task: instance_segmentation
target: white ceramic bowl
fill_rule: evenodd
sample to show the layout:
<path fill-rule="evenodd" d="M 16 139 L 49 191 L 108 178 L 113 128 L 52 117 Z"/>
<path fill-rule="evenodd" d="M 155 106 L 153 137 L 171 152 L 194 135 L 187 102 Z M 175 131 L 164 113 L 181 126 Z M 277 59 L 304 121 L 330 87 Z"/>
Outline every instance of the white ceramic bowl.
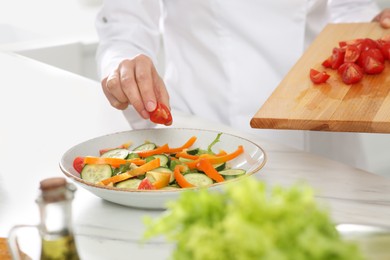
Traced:
<path fill-rule="evenodd" d="M 170 147 L 178 147 L 182 145 L 192 136 L 196 136 L 197 140 L 193 146 L 207 149 L 208 145 L 214 140 L 218 133 L 217 131 L 195 129 L 177 128 L 164 128 L 162 129 L 154 129 L 134 130 L 110 134 L 92 139 L 76 145 L 65 152 L 60 162 L 60 167 L 64 174 L 71 179 L 77 184 L 91 192 L 102 199 L 127 206 L 156 209 L 165 207 L 167 201 L 176 199 L 184 189 L 170 190 L 130 190 L 120 189 L 113 187 L 106 187 L 87 182 L 81 179 L 80 176 L 73 167 L 73 160 L 78 156 L 98 156 L 99 150 L 105 148 L 118 146 L 124 143 L 131 141 L 134 147 L 143 143 L 148 140 L 158 145 L 162 145 L 168 143 Z M 232 167 L 245 169 L 248 175 L 252 175 L 260 170 L 266 164 L 266 155 L 263 149 L 255 143 L 249 140 L 223 132 L 219 141 L 213 148 L 214 152 L 222 149 L 229 153 L 237 149 L 238 145 L 243 145 L 245 153 L 229 162 Z M 212 185 L 209 189 L 218 189 L 227 182 Z M 229 181 L 235 181 L 241 178 L 237 178 Z"/>

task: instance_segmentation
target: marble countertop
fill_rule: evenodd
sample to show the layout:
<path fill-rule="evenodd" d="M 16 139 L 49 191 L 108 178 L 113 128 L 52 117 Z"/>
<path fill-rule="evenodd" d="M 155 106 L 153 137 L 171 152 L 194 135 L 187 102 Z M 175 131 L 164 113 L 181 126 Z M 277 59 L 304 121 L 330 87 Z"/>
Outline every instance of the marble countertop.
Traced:
<path fill-rule="evenodd" d="M 91 138 L 115 132 L 129 130 L 129 126 L 121 113 L 110 107 L 101 90 L 99 83 L 27 58 L 14 54 L 0 52 L 0 69 L 2 73 L 2 79 L 0 99 L 0 163 L 0 237 L 6 237 L 11 227 L 18 224 L 38 224 L 39 214 L 35 199 L 38 194 L 39 181 L 44 178 L 63 175 L 58 166 L 59 161 L 63 153 L 74 145 Z M 226 126 L 174 111 L 174 127 L 206 128 L 242 136 L 259 144 L 266 152 L 268 160 L 264 168 L 255 176 L 271 185 L 291 185 L 297 182 L 308 182 L 317 192 L 317 199 L 328 206 L 335 222 L 381 225 L 390 227 L 390 179 L 385 177 L 373 174 L 324 158 L 287 147 L 259 138 L 255 135 L 238 131 Z M 86 259 L 126 259 L 130 256 L 139 259 L 167 259 L 173 247 L 158 238 L 142 246 L 138 242 L 144 231 L 142 220 L 144 216 L 156 217 L 164 212 L 160 210 L 148 210 L 126 207 L 107 202 L 79 187 L 73 205 L 73 217 L 75 226 L 83 245 L 82 250 Z"/>

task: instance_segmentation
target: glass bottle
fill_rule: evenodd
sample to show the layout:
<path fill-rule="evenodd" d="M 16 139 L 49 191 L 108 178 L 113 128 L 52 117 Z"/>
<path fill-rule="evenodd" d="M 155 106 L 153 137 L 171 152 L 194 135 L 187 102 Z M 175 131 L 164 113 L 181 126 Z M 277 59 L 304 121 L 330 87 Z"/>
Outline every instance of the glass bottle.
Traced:
<path fill-rule="evenodd" d="M 41 260 L 76 260 L 80 259 L 76 247 L 72 226 L 72 203 L 76 189 L 74 185 L 66 182 L 65 178 L 57 177 L 59 178 L 51 178 L 40 181 L 40 187 L 41 193 L 36 201 L 39 207 L 40 213 L 40 232 L 42 243 L 41 256 Z"/>

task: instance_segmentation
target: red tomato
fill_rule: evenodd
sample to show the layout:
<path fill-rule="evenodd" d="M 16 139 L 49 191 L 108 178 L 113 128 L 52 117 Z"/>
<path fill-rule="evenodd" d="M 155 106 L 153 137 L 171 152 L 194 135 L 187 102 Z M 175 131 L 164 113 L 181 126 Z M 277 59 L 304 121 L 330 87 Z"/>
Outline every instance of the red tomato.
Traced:
<path fill-rule="evenodd" d="M 138 187 L 138 189 L 143 190 L 150 190 L 155 189 L 155 188 L 149 180 L 148 178 L 144 178 L 141 182 Z"/>
<path fill-rule="evenodd" d="M 389 42 L 382 40 L 378 40 L 379 47 L 385 60 L 386 60 L 390 59 L 390 42 Z"/>
<path fill-rule="evenodd" d="M 76 157 L 73 162 L 73 166 L 75 170 L 79 173 L 81 173 L 82 170 L 84 166 L 84 157 Z"/>
<path fill-rule="evenodd" d="M 363 77 L 363 72 L 362 68 L 358 65 L 354 63 L 345 63 L 339 67 L 338 72 L 341 76 L 344 83 L 347 84 L 351 84 L 358 83 Z"/>
<path fill-rule="evenodd" d="M 320 72 L 314 69 L 311 69 L 310 72 L 310 78 L 313 83 L 318 84 L 325 83 L 327 81 L 330 76 L 330 75 L 325 72 Z"/>
<path fill-rule="evenodd" d="M 375 49 L 379 48 L 377 41 L 374 40 L 369 38 L 365 38 L 360 44 L 362 45 L 360 46 L 362 51 L 368 50 L 371 49 Z"/>
<path fill-rule="evenodd" d="M 163 104 L 161 103 L 157 103 L 156 108 L 155 110 L 149 113 L 150 115 L 150 120 L 155 123 L 158 124 L 168 124 L 172 122 L 172 116 L 169 109 Z"/>
<path fill-rule="evenodd" d="M 364 72 L 368 74 L 377 74 L 381 73 L 384 69 L 385 66 L 384 63 L 380 62 L 377 60 L 371 57 L 367 57 L 364 61 L 363 68 Z"/>
<path fill-rule="evenodd" d="M 331 66 L 332 69 L 338 69 L 343 63 L 344 62 L 345 50 L 341 48 L 334 48 L 332 53 Z"/>
<path fill-rule="evenodd" d="M 359 58 L 358 64 L 362 67 L 365 73 L 370 74 L 377 74 L 381 73 L 384 69 L 384 62 L 385 60 L 382 53 L 379 49 L 369 49 L 367 50 L 362 52 Z"/>
<path fill-rule="evenodd" d="M 322 62 L 322 66 L 324 66 L 326 68 L 331 68 L 332 66 L 332 56 L 329 57 L 325 60 Z"/>
<path fill-rule="evenodd" d="M 359 57 L 361 52 L 359 48 L 355 45 L 348 45 L 345 50 L 344 63 L 347 62 L 353 62 L 357 61 Z"/>

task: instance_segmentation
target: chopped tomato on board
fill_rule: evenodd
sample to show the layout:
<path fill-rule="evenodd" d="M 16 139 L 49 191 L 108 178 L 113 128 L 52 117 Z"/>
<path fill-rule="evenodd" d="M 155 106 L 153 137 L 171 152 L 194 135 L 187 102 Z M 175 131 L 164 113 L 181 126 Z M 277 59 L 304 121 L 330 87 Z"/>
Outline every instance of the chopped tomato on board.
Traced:
<path fill-rule="evenodd" d="M 344 63 L 349 62 L 354 62 L 358 60 L 361 52 L 359 48 L 355 45 L 348 45 L 345 50 Z"/>
<path fill-rule="evenodd" d="M 171 123 L 172 121 L 172 116 L 170 111 L 167 107 L 167 106 L 163 104 L 158 102 L 155 110 L 149 113 L 150 115 L 150 120 L 155 123 L 158 124 L 162 124 L 166 125 Z"/>
<path fill-rule="evenodd" d="M 341 48 L 334 48 L 332 53 L 331 64 L 331 68 L 333 69 L 337 69 L 343 64 L 345 55 L 345 49 Z"/>
<path fill-rule="evenodd" d="M 327 59 L 322 62 L 322 66 L 324 66 L 326 68 L 331 68 L 332 66 L 332 56 L 329 56 Z"/>
<path fill-rule="evenodd" d="M 385 60 L 386 60 L 390 59 L 390 41 L 378 40 L 379 48 L 380 49 Z"/>
<path fill-rule="evenodd" d="M 338 69 L 338 73 L 341 75 L 342 81 L 346 84 L 354 84 L 359 82 L 363 77 L 363 71 L 361 67 L 355 63 L 345 63 Z"/>
<path fill-rule="evenodd" d="M 338 42 L 338 46 L 333 48 L 330 56 L 320 64 L 327 69 L 337 70 L 342 80 L 346 84 L 353 84 L 361 81 L 365 73 L 366 74 L 380 74 L 385 68 L 386 64 L 386 60 L 390 60 L 390 34 L 388 35 L 376 40 L 369 38 L 360 38 Z M 327 80 L 326 76 L 327 72 L 321 72 L 311 69 L 310 72 L 311 81 L 317 84 Z"/>
<path fill-rule="evenodd" d="M 313 83 L 318 84 L 325 83 L 328 79 L 331 76 L 325 72 L 321 72 L 317 70 L 313 69 L 311 69 L 310 72 L 310 78 Z"/>

